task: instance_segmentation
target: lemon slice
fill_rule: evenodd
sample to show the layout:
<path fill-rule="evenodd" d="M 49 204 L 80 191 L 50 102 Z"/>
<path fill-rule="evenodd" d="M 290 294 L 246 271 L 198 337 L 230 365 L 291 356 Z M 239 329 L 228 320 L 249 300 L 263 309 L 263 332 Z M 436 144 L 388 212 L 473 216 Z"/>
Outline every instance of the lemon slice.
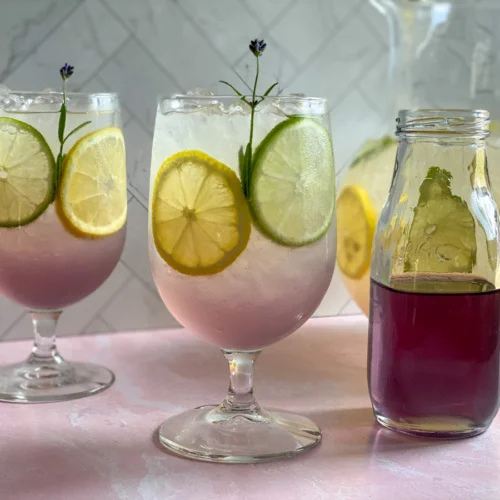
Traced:
<path fill-rule="evenodd" d="M 152 230 L 156 249 L 165 262 L 181 273 L 191 275 L 208 275 L 218 273 L 231 264 L 246 247 L 249 239 L 251 226 L 249 209 L 238 178 L 232 170 L 208 155 L 196 150 L 189 150 L 175 154 L 164 161 L 156 176 L 152 200 Z"/>
<path fill-rule="evenodd" d="M 328 130 L 313 118 L 292 117 L 285 120 L 272 129 L 257 148 L 253 160 L 250 187 L 250 200 L 254 218 L 261 231 L 279 244 L 293 247 L 307 245 L 321 238 L 330 227 L 335 207 L 335 174 L 332 144 Z"/>
<path fill-rule="evenodd" d="M 42 214 L 53 199 L 55 182 L 55 161 L 49 146 L 43 137 L 35 128 L 19 120 L 2 117 L 0 121 L 0 227 L 14 227 L 24 225 L 32 221 Z"/>
<path fill-rule="evenodd" d="M 337 260 L 339 267 L 344 274 L 353 279 L 360 279 L 365 273 L 369 269 L 372 243 L 377 219 L 377 215 L 367 192 L 361 187 L 354 185 L 349 185 L 342 189 L 337 200 Z"/>
<path fill-rule="evenodd" d="M 74 145 L 65 157 L 62 176 L 58 195 L 63 217 L 79 232 L 86 235 L 99 236 L 111 234 L 121 229 L 126 220 L 127 206 L 125 145 L 121 130 L 115 127 L 106 127 L 93 132 L 83 137 Z"/>

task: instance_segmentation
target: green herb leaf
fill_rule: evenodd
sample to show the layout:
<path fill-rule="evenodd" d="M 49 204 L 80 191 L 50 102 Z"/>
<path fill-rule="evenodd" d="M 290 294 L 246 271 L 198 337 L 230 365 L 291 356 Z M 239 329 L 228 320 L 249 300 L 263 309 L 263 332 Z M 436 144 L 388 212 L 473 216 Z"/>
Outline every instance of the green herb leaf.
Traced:
<path fill-rule="evenodd" d="M 238 152 L 238 158 L 239 172 L 243 190 L 245 193 L 245 187 L 244 185 L 246 173 L 246 157 L 245 152 L 243 146 L 241 146 Z"/>
<path fill-rule="evenodd" d="M 225 81 L 220 80 L 219 82 L 228 86 L 235 92 L 238 96 L 243 97 L 243 94 L 238 91 L 234 86 L 229 83 Z"/>
<path fill-rule="evenodd" d="M 66 114 L 67 112 L 65 102 L 62 103 L 60 110 L 60 114 L 58 130 L 58 136 L 60 143 L 63 143 L 64 137 L 64 133 L 66 121 Z"/>
<path fill-rule="evenodd" d="M 243 192 L 247 198 L 249 194 L 249 185 L 251 177 L 252 147 L 249 142 L 244 150 L 241 146 L 238 153 L 239 168 L 241 183 Z"/>
<path fill-rule="evenodd" d="M 55 197 L 57 188 L 59 181 L 60 175 L 62 171 L 62 167 L 63 157 L 61 153 L 59 153 L 57 157 L 56 164 L 56 168 L 54 197 Z"/>
<path fill-rule="evenodd" d="M 274 84 L 269 87 L 263 95 L 263 97 L 267 97 L 270 93 L 278 84 L 278 82 L 275 82 Z"/>
<path fill-rule="evenodd" d="M 250 104 L 245 96 L 240 92 L 232 85 L 229 83 L 225 81 L 218 81 L 230 87 L 244 102 L 250 105 Z"/>
<path fill-rule="evenodd" d="M 83 123 L 78 126 L 65 137 L 62 142 L 65 143 L 70 136 L 74 134 L 85 126 L 91 123 L 91 121 L 88 121 Z"/>
<path fill-rule="evenodd" d="M 245 185 L 244 192 L 246 197 L 248 198 L 249 194 L 249 188 L 251 177 L 252 171 L 251 173 L 252 163 L 252 144 L 249 142 L 246 147 L 245 156 L 245 170 L 246 174 L 245 179 Z"/>
<path fill-rule="evenodd" d="M 265 99 L 278 84 L 277 82 L 270 86 L 263 95 L 257 95 L 257 90 L 260 68 L 259 58 L 263 53 L 267 45 L 264 40 L 255 39 L 250 42 L 249 49 L 256 59 L 256 73 L 253 88 L 250 88 L 248 84 L 240 77 L 243 82 L 252 93 L 251 101 L 228 82 L 220 80 L 219 82 L 229 87 L 235 92 L 237 96 L 251 107 L 250 126 L 249 140 L 245 148 L 241 147 L 238 152 L 238 161 L 239 171 L 243 193 L 248 200 L 249 196 L 250 186 L 252 175 L 252 147 L 254 131 L 255 111 L 256 106 Z"/>

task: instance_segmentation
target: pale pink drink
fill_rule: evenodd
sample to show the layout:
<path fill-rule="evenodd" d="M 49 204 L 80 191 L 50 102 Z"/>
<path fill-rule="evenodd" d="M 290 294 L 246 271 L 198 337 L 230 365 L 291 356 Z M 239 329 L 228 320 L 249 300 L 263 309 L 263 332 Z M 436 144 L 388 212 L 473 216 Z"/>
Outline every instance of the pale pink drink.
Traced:
<path fill-rule="evenodd" d="M 119 260 L 124 246 L 126 206 L 125 161 L 118 97 L 114 94 L 66 94 L 66 134 L 77 128 L 64 143 L 65 160 L 59 166 L 56 159 L 60 150 L 58 131 L 63 93 L 25 93 L 11 92 L 0 97 L 0 196 L 9 197 L 21 188 L 27 204 L 40 203 L 40 208 L 27 219 L 10 213 L 7 202 L 0 201 L 0 295 L 24 306 L 31 312 L 35 331 L 35 343 L 32 354 L 26 362 L 0 367 L 0 400 L 19 402 L 47 402 L 81 397 L 109 387 L 115 376 L 106 368 L 85 363 L 68 363 L 60 356 L 55 345 L 56 322 L 63 309 L 90 295 L 109 277 Z M 112 210 L 106 205 L 108 199 L 110 204 L 122 204 L 121 222 L 117 223 L 116 228 L 104 227 L 104 221 L 113 220 Z M 39 192 L 45 185 L 39 180 L 45 176 L 56 184 L 48 201 L 41 203 Z M 95 198 L 106 201 L 86 207 L 82 213 L 82 205 Z M 24 201 L 12 200 L 12 205 L 21 213 Z M 87 221 L 89 210 L 96 211 Z M 21 141 L 27 141 L 24 147 L 17 146 Z M 55 168 L 52 178 L 50 172 L 54 164 Z M 76 223 L 72 217 L 82 217 Z"/>
<path fill-rule="evenodd" d="M 330 284 L 335 262 L 336 238 L 334 215 L 334 167 L 326 100 L 301 97 L 262 98 L 253 115 L 249 105 L 237 98 L 209 96 L 179 96 L 171 99 L 160 99 L 156 120 L 151 165 L 149 248 L 152 271 L 157 288 L 165 304 L 180 323 L 193 333 L 221 349 L 230 364 L 231 381 L 229 395 L 220 406 L 199 408 L 170 418 L 159 429 L 161 443 L 176 454 L 209 461 L 253 462 L 279 459 L 305 450 L 320 442 L 320 429 L 310 419 L 288 412 L 262 411 L 253 397 L 253 363 L 262 349 L 288 336 L 309 319 L 322 300 Z M 251 119 L 254 123 L 252 139 L 254 145 L 252 167 L 241 167 L 240 150 L 248 142 Z"/>
<path fill-rule="evenodd" d="M 151 265 L 155 282 L 162 299 L 176 319 L 190 331 L 207 341 L 226 350 L 250 351 L 259 350 L 280 340 L 292 333 L 310 317 L 319 305 L 331 282 L 335 256 L 335 227 L 333 223 L 328 233 L 322 240 L 305 247 L 290 249 L 269 240 L 257 230 L 252 231 L 247 247 L 233 264 L 215 276 L 190 277 L 181 274 L 168 266 L 158 254 L 154 246 L 150 244 Z"/>
<path fill-rule="evenodd" d="M 12 300 L 32 310 L 60 310 L 81 300 L 96 290 L 109 276 L 115 267 L 122 253 L 125 236 L 125 227 L 110 236 L 95 239 L 78 237 L 65 227 L 52 204 L 38 219 L 28 225 L 17 228 L 0 228 L 0 295 Z"/>

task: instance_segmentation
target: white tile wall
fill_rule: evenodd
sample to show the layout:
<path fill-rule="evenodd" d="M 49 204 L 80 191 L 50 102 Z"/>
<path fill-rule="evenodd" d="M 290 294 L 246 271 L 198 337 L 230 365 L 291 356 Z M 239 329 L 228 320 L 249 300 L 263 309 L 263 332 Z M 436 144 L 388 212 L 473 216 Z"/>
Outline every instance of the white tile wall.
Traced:
<path fill-rule="evenodd" d="M 266 38 L 268 48 L 263 59 L 263 85 L 278 80 L 285 92 L 301 92 L 326 96 L 331 101 L 337 170 L 341 171 L 363 141 L 382 128 L 386 42 L 384 21 L 369 5 L 367 0 L 74 0 L 24 0 L 3 2 L 0 9 L 0 82 L 19 89 L 56 87 L 59 83 L 58 69 L 66 60 L 78 68 L 70 83 L 73 88 L 89 91 L 119 91 L 122 103 L 124 130 L 127 143 L 129 190 L 129 215 L 127 241 L 121 262 L 107 282 L 95 293 L 67 310 L 60 319 L 59 332 L 65 334 L 162 327 L 176 325 L 157 294 L 149 269 L 147 250 L 147 207 L 149 183 L 149 161 L 157 94 L 168 94 L 196 87 L 208 87 L 215 91 L 219 89 L 218 80 L 225 80 L 249 79 L 254 65 L 246 45 L 255 36 Z M 31 337 L 30 319 L 22 308 L 0 298 L 0 339 Z M 354 314 L 359 311 L 352 303 L 339 278 L 335 276 L 327 296 L 317 311 L 318 315 Z"/>

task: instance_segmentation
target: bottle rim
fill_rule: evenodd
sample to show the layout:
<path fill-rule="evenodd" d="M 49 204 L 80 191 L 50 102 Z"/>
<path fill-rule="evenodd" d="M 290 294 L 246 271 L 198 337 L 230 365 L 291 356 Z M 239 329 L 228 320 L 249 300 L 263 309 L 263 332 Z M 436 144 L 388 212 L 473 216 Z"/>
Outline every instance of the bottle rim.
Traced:
<path fill-rule="evenodd" d="M 489 135 L 490 116 L 488 111 L 480 109 L 475 110 L 471 109 L 404 109 L 399 111 L 397 119 L 396 135 L 400 136 L 417 135 L 449 135 L 478 138 L 478 139 L 485 138 Z"/>

